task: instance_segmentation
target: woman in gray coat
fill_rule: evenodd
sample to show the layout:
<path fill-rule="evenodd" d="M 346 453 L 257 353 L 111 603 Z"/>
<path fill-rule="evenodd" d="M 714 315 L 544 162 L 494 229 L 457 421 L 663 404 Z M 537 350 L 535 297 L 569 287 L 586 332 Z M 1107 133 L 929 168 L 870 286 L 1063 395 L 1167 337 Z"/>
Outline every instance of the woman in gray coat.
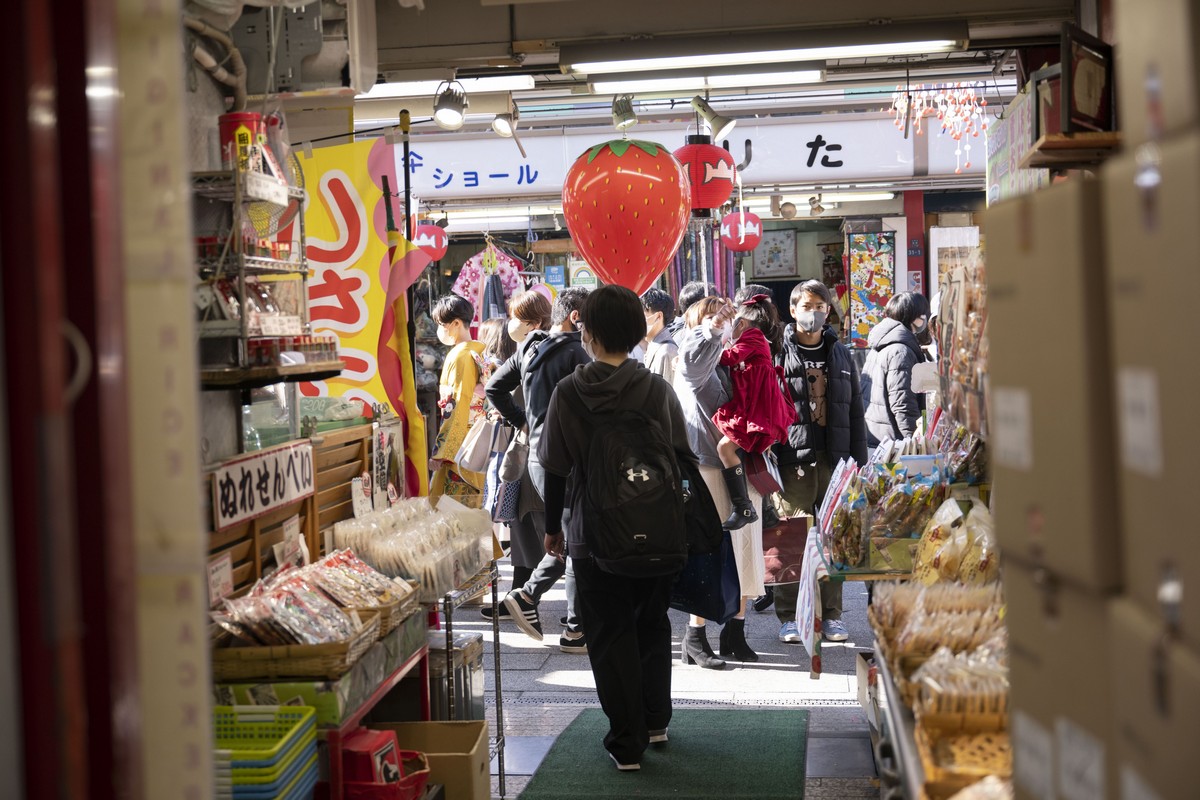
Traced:
<path fill-rule="evenodd" d="M 864 397 L 868 444 L 873 448 L 883 441 L 903 439 L 914 434 L 921 412 L 922 397 L 910 387 L 913 367 L 926 359 L 917 337 L 928 324 L 930 308 L 927 298 L 919 294 L 908 292 L 894 296 L 885 308 L 886 318 L 871 331 L 868 338 L 869 349 L 862 375 L 862 393 Z"/>

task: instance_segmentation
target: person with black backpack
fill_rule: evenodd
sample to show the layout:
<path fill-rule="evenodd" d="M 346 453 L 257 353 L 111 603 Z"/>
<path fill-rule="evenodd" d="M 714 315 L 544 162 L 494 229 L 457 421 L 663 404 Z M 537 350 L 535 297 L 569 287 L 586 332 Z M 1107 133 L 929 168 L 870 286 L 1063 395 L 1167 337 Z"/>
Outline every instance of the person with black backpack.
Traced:
<path fill-rule="evenodd" d="M 648 744 L 666 742 L 671 713 L 672 636 L 667 612 L 675 578 L 686 562 L 688 553 L 681 463 L 693 470 L 699 465 L 689 446 L 682 408 L 670 385 L 628 356 L 647 331 L 639 296 L 625 288 L 610 284 L 590 293 L 580 317 L 583 345 L 596 359 L 560 381 L 551 400 L 537 451 L 545 472 L 546 552 L 562 557 L 568 552 L 574 561 L 579 609 L 589 639 L 588 653 L 600 702 L 611 726 L 603 744 L 620 771 L 638 770 Z M 564 535 L 561 522 L 570 478 L 569 517 Z"/>

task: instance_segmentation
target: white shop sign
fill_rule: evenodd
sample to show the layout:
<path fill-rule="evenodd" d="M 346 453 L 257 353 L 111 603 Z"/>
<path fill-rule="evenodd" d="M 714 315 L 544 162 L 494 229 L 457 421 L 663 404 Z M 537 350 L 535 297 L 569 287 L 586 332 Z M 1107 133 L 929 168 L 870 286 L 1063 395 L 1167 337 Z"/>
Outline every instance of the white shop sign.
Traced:
<path fill-rule="evenodd" d="M 914 175 L 914 148 L 930 148 L 930 162 L 947 174 L 954 174 L 954 141 L 930 134 L 905 139 L 887 118 L 856 120 L 814 118 L 803 122 L 741 121 L 728 138 L 735 161 L 743 160 L 745 139 L 752 140 L 753 158 L 743 177 L 746 185 L 837 183 L 906 179 Z M 412 191 L 421 200 L 437 200 L 559 194 L 567 172 L 577 157 L 595 145 L 620 137 L 612 130 L 598 127 L 587 131 L 530 133 L 520 137 L 529 159 L 522 159 L 513 141 L 496 136 L 414 136 L 411 146 Z M 673 151 L 684 145 L 689 126 L 681 124 L 644 124 L 631 130 L 631 137 L 660 143 Z M 984 173 L 983 148 L 965 173 Z M 402 148 L 395 148 L 398 171 L 403 169 Z"/>
<path fill-rule="evenodd" d="M 259 516 L 313 494 L 314 488 L 314 470 L 312 445 L 306 443 L 285 445 L 228 461 L 214 472 L 212 483 L 214 515 L 214 529 L 218 531 Z"/>

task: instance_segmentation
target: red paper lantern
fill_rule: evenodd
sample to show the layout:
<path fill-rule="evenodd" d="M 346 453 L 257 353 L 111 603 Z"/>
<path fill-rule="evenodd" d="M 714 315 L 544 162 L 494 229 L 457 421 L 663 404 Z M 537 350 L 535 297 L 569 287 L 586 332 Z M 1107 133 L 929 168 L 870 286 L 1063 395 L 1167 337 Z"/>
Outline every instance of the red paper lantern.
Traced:
<path fill-rule="evenodd" d="M 576 249 L 605 283 L 622 285 L 640 295 L 651 286 L 674 256 L 682 240 L 689 219 L 691 191 L 683 168 L 662 145 L 644 141 L 621 139 L 607 142 L 592 148 L 578 157 L 565 178 L 562 194 L 564 215 Z"/>
<path fill-rule="evenodd" d="M 427 223 L 416 226 L 413 244 L 430 256 L 433 261 L 438 261 L 446 254 L 448 247 L 448 237 L 444 229 L 437 225 Z"/>
<path fill-rule="evenodd" d="M 763 229 L 761 219 L 753 213 L 735 211 L 726 215 L 721 222 L 721 241 L 728 250 L 738 253 L 753 251 L 761 241 Z"/>
<path fill-rule="evenodd" d="M 703 135 L 688 136 L 688 144 L 673 153 L 687 171 L 692 190 L 691 208 L 695 210 L 704 210 L 720 207 L 728 200 L 734 188 L 736 169 L 734 160 L 727 150 L 712 143 L 710 137 Z"/>

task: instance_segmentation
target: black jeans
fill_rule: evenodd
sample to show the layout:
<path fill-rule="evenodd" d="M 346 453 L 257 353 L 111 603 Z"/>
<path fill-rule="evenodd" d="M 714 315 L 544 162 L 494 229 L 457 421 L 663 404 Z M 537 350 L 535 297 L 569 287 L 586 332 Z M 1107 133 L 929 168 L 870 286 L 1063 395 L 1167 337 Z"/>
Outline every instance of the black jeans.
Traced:
<path fill-rule="evenodd" d="M 675 576 L 651 578 L 627 578 L 602 571 L 590 557 L 574 560 L 579 607 L 588 640 L 588 653 L 601 705 L 610 723 L 610 730 L 603 741 L 605 746 L 621 763 L 639 763 L 649 741 L 649 731 L 667 728 L 671 717 L 672 633 L 667 611 Z"/>

